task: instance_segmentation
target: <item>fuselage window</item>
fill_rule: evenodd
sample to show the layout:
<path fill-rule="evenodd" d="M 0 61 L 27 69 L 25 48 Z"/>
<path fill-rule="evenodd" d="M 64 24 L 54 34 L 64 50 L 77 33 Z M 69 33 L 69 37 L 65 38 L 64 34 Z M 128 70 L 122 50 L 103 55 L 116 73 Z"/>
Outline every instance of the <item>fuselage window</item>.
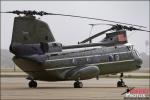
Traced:
<path fill-rule="evenodd" d="M 133 46 L 131 45 L 132 46 L 127 46 L 127 47 L 129 51 L 133 50 Z"/>
<path fill-rule="evenodd" d="M 59 54 L 51 54 L 51 56 L 57 56 Z"/>
<path fill-rule="evenodd" d="M 127 46 L 128 50 L 131 51 L 131 47 L 129 46 Z"/>
<path fill-rule="evenodd" d="M 119 61 L 119 56 L 120 55 L 116 54 L 114 56 L 115 61 Z"/>
<path fill-rule="evenodd" d="M 109 55 L 108 60 L 110 62 L 114 61 L 113 60 L 113 56 L 111 55 Z"/>
<path fill-rule="evenodd" d="M 134 50 L 134 53 L 139 57 L 140 57 L 139 52 L 136 50 Z"/>
<path fill-rule="evenodd" d="M 56 43 L 52 43 L 52 46 L 55 47 L 58 45 Z"/>

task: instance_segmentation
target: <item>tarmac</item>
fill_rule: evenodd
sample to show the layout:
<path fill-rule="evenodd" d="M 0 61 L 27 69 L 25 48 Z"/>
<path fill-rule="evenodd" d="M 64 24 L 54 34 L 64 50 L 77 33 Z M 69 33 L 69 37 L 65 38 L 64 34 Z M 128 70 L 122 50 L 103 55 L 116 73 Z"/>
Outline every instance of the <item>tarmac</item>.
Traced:
<path fill-rule="evenodd" d="M 23 77 L 1 77 L 1 99 L 4 100 L 39 100 L 43 99 L 52 100 L 123 100 L 125 96 L 126 95 L 121 95 L 122 93 L 126 91 L 126 89 L 125 87 L 121 87 L 121 88 L 116 87 L 116 84 L 119 79 L 117 78 L 101 78 L 98 80 L 94 79 L 86 80 L 82 81 L 84 86 L 82 87 L 84 88 L 73 88 L 73 85 L 74 81 L 69 81 L 53 82 L 49 82 L 37 81 L 38 85 L 38 87 L 36 88 L 28 88 L 28 82 L 30 82 Z M 135 89 L 149 89 L 149 78 L 145 79 L 139 78 L 141 79 L 133 78 L 125 78 L 124 80 L 129 87 L 135 87 Z"/>

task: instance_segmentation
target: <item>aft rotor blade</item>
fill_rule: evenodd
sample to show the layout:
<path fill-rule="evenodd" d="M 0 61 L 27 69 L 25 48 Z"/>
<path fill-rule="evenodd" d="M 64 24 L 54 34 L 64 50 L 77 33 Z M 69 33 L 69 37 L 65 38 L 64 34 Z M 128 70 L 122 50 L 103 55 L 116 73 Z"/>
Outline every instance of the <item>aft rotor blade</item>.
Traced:
<path fill-rule="evenodd" d="M 92 40 L 93 39 L 103 34 L 104 34 L 109 31 L 113 29 L 111 28 L 106 30 L 105 30 L 90 37 L 80 42 L 81 43 L 85 43 Z"/>
<path fill-rule="evenodd" d="M 137 25 L 126 23 L 121 22 L 117 21 L 114 21 L 102 19 L 98 18 L 86 17 L 73 15 L 62 14 L 50 13 L 45 14 L 48 15 L 55 15 L 64 16 L 75 17 L 88 19 L 99 20 L 109 22 L 115 23 L 128 25 L 141 27 L 146 28 L 145 26 Z"/>
<path fill-rule="evenodd" d="M 101 20 L 102 21 L 115 23 L 128 25 L 141 27 L 146 28 L 145 26 L 137 25 L 126 23 L 121 22 L 117 21 L 108 20 L 97 18 L 87 17 L 72 15 L 63 14 L 53 13 L 49 13 L 42 11 L 38 11 L 32 10 L 34 11 L 30 10 L 26 10 L 22 11 L 18 10 L 13 10 L 15 11 L 1 12 L 0 13 L 11 13 L 19 15 L 19 14 L 32 15 L 41 15 L 39 16 L 48 15 L 54 15 L 65 16 L 74 17 L 88 19 L 97 20 Z"/>
<path fill-rule="evenodd" d="M 92 26 L 105 25 L 114 26 L 114 24 L 108 24 L 102 23 L 99 23 L 95 24 L 88 24 Z"/>

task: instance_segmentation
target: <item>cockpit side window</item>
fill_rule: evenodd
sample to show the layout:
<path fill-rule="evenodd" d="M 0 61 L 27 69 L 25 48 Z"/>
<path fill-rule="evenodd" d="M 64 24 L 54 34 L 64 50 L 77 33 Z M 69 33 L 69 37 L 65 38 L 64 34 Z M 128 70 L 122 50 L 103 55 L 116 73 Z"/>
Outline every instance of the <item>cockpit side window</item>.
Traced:
<path fill-rule="evenodd" d="M 136 50 L 134 50 L 135 54 L 139 57 L 140 57 L 140 55 L 138 51 Z"/>
<path fill-rule="evenodd" d="M 131 47 L 129 46 L 127 46 L 128 50 L 131 51 Z"/>
<path fill-rule="evenodd" d="M 108 61 L 111 62 L 115 59 L 114 58 L 113 55 L 109 55 L 108 57 Z"/>
<path fill-rule="evenodd" d="M 119 54 L 114 54 L 114 57 L 115 61 L 119 61 L 120 57 L 119 59 Z"/>
<path fill-rule="evenodd" d="M 127 46 L 128 50 L 131 51 L 133 50 L 133 45 L 129 45 L 131 46 Z"/>

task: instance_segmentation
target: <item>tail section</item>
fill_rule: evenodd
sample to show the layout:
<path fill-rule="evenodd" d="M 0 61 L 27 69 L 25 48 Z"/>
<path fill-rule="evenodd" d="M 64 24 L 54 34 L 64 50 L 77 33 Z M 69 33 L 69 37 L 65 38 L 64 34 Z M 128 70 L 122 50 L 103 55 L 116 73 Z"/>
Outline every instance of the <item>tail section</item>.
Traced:
<path fill-rule="evenodd" d="M 12 39 L 11 43 L 18 43 L 31 44 L 43 42 L 54 42 L 55 40 L 52 33 L 49 28 L 47 24 L 45 22 L 35 19 L 35 17 L 33 16 L 25 16 L 21 17 L 15 17 L 14 22 L 13 32 Z"/>
<path fill-rule="evenodd" d="M 55 40 L 53 35 L 47 24 L 47 23 L 44 22 L 35 18 L 35 16 L 30 16 L 31 15 L 27 16 L 23 16 L 15 17 L 14 22 L 12 38 L 10 48 L 10 52 L 14 53 L 15 55 L 19 54 L 23 55 L 22 54 L 26 55 L 35 53 L 40 53 L 42 52 L 40 46 L 41 43 L 45 43 L 54 42 Z"/>

